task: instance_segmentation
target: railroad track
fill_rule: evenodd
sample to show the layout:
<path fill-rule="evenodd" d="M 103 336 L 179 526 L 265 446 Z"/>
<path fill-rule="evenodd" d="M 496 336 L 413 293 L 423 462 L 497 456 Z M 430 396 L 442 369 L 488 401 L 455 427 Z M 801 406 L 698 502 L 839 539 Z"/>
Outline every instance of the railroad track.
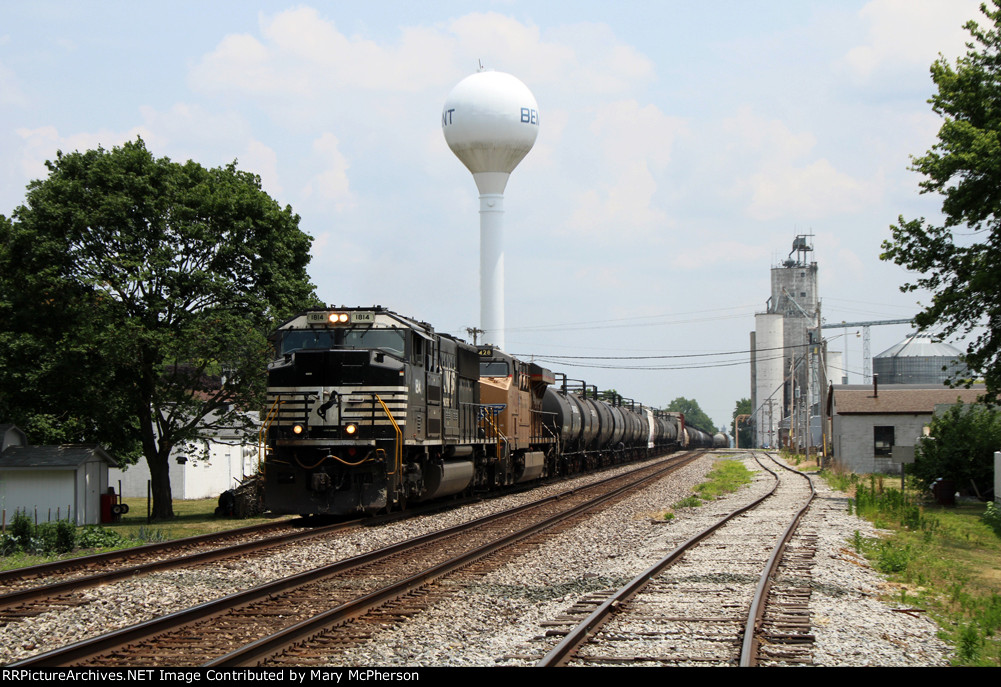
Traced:
<path fill-rule="evenodd" d="M 359 526 L 376 526 L 404 518 L 438 511 L 475 501 L 471 499 L 427 504 L 413 508 L 406 513 L 395 513 L 346 521 L 324 526 L 310 526 L 308 518 L 295 518 L 169 541 L 53 562 L 0 572 L 0 626 L 39 615 L 48 611 L 82 605 L 91 601 L 81 592 L 112 582 L 164 570 L 195 567 L 233 558 L 241 558 L 291 543 L 325 536 Z"/>
<path fill-rule="evenodd" d="M 295 542 L 328 535 L 358 525 L 360 519 L 311 529 L 296 522 L 269 523 L 117 551 L 39 565 L 5 572 L 0 575 L 0 626 L 52 610 L 85 604 L 89 600 L 80 592 L 112 582 L 157 571 L 198 566 L 235 557 L 243 557 Z"/>
<path fill-rule="evenodd" d="M 374 609 L 399 607 L 401 598 L 424 594 L 420 590 L 436 579 L 518 541 L 526 540 L 545 527 L 595 508 L 596 491 L 614 492 L 602 497 L 611 501 L 640 486 L 636 473 L 649 472 L 643 479 L 657 479 L 655 473 L 680 466 L 679 458 L 671 458 L 672 468 L 650 464 L 633 473 L 633 478 L 620 476 L 525 506 L 301 574 L 56 651 L 46 653 L 12 665 L 139 665 L 252 664 L 267 660 L 276 660 L 290 646 L 307 646 L 314 640 L 326 655 L 331 644 L 355 639 L 329 639 L 330 628 Z M 293 662 L 303 662 L 302 647 Z M 281 627 L 280 637 L 273 636 L 276 627 Z"/>
<path fill-rule="evenodd" d="M 142 562 L 162 558 L 172 558 L 223 546 L 228 542 L 245 541 L 272 533 L 299 530 L 295 519 L 284 519 L 279 521 L 232 529 L 220 532 L 195 536 L 55 561 L 0 572 L 0 595 L 30 587 L 54 578 L 69 579 L 73 577 L 86 576 L 118 567 L 130 567 Z"/>
<path fill-rule="evenodd" d="M 814 495 L 809 478 L 770 461 L 774 467 L 763 467 L 775 476 L 775 485 L 765 496 L 733 512 L 697 534 L 618 590 L 606 590 L 589 595 L 568 611 L 564 620 L 549 623 L 548 635 L 564 636 L 539 662 L 539 666 L 582 665 L 746 665 L 786 663 L 809 663 L 810 630 L 808 577 L 816 542 L 808 535 L 800 535 L 791 546 L 787 543 Z M 775 587 L 771 582 L 784 553 L 786 573 Z"/>

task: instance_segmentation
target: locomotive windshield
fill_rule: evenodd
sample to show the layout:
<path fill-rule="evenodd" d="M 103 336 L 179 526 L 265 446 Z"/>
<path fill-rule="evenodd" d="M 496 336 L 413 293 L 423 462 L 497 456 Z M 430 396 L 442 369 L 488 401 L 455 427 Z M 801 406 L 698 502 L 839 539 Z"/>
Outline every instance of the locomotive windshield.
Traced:
<path fill-rule="evenodd" d="M 480 360 L 480 377 L 506 377 L 510 375 L 508 364 L 505 360 Z"/>
<path fill-rule="evenodd" d="M 297 350 L 354 349 L 380 349 L 403 358 L 405 351 L 405 330 L 395 329 L 381 329 L 368 328 L 364 329 L 327 329 L 291 330 L 282 332 L 279 355 L 285 355 Z"/>

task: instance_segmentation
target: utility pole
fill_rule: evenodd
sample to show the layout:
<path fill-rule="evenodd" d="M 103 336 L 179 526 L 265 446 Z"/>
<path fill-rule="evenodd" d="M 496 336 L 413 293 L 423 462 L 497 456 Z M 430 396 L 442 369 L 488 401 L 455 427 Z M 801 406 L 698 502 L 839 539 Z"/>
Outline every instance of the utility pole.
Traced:
<path fill-rule="evenodd" d="M 477 338 L 478 334 L 483 334 L 485 330 L 475 327 L 467 327 L 466 330 L 468 335 L 472 337 L 474 347 L 477 343 Z"/>

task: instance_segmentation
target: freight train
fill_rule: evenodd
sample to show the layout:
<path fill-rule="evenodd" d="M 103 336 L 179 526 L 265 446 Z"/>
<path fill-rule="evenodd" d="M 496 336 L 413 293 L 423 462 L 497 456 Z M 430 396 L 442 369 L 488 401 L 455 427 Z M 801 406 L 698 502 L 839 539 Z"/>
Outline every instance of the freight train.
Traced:
<path fill-rule="evenodd" d="M 484 492 L 541 478 L 567 475 L 678 449 L 714 446 L 713 435 L 685 424 L 683 416 L 651 410 L 607 393 L 603 401 L 594 387 L 558 376 L 540 365 L 520 360 L 490 346 L 476 346 L 435 330 L 428 324 L 376 306 L 367 308 L 344 307 L 308 310 L 285 322 L 269 337 L 276 354 L 268 369 L 268 407 L 262 426 L 265 508 L 277 513 L 320 514 L 372 513 L 405 508 L 407 504 L 458 494 Z"/>

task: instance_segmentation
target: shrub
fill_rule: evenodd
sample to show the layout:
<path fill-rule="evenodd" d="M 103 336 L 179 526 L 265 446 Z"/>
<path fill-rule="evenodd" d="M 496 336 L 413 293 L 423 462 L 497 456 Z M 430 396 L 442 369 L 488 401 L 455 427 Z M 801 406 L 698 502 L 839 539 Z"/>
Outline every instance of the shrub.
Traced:
<path fill-rule="evenodd" d="M 900 546 L 888 541 L 880 542 L 880 544 L 877 554 L 876 566 L 878 570 L 884 573 L 892 573 L 903 572 L 907 567 L 911 558 L 911 549 L 909 545 Z"/>
<path fill-rule="evenodd" d="M 93 525 L 89 525 L 84 527 L 77 537 L 77 543 L 82 548 L 97 548 L 123 546 L 129 542 L 126 539 L 113 530 L 108 530 L 99 526 Z"/>
<path fill-rule="evenodd" d="M 11 535 L 19 550 L 28 550 L 32 536 L 34 532 L 34 526 L 31 517 L 24 511 L 17 511 L 12 519 L 10 531 Z"/>
<path fill-rule="evenodd" d="M 985 511 L 981 517 L 986 524 L 991 527 L 998 536 L 1001 536 L 1001 509 L 998 508 L 993 501 L 989 501 Z"/>
<path fill-rule="evenodd" d="M 75 548 L 76 542 L 76 527 L 70 520 L 61 520 L 56 522 L 55 527 L 55 550 L 60 553 L 66 553 L 71 551 Z"/>
<path fill-rule="evenodd" d="M 939 478 L 950 480 L 962 490 L 972 485 L 978 495 L 989 489 L 993 481 L 993 455 L 997 446 L 1001 446 L 1001 413 L 981 405 L 964 405 L 959 403 L 931 421 L 930 436 L 919 441 L 915 453 L 916 460 L 909 470 L 923 488 L 928 488 Z"/>

